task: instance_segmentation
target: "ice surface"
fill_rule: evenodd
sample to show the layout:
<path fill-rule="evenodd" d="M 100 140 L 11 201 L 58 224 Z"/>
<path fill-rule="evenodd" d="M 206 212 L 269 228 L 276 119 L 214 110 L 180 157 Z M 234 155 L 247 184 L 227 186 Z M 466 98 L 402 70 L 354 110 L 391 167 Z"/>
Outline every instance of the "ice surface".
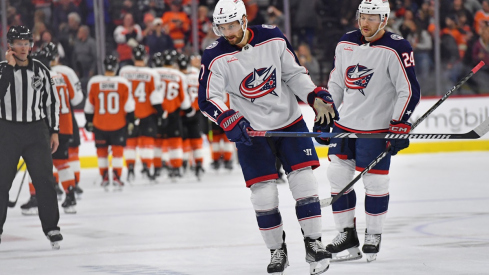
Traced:
<path fill-rule="evenodd" d="M 269 261 L 269 253 L 262 240 L 240 170 L 238 165 L 234 171 L 217 173 L 208 167 L 201 183 L 188 176 L 176 184 L 165 180 L 153 185 L 142 179 L 131 185 L 127 184 L 122 192 L 106 192 L 95 183 L 98 178 L 96 169 L 82 170 L 81 185 L 85 192 L 78 203 L 76 215 L 64 214 L 61 208 L 60 228 L 64 238 L 58 251 L 51 250 L 48 240 L 43 236 L 38 216 L 30 217 L 21 215 L 20 205 L 29 199 L 26 184 L 15 209 L 9 210 L 0 247 L 0 274 L 160 274 L 169 275 L 266 274 L 266 267 Z M 393 158 L 390 188 L 390 206 L 380 252 L 375 262 L 367 263 L 365 259 L 343 263 L 333 263 L 327 274 L 489 274 L 489 152 L 468 153 L 400 155 Z M 282 217 L 287 236 L 290 265 L 286 274 L 308 274 L 308 265 L 304 259 L 304 248 L 299 226 L 295 216 L 294 202 L 286 183 L 279 186 Z M 356 184 L 357 199 L 357 226 L 361 243 L 363 243 L 365 223 L 363 183 Z M 323 239 L 326 243 L 336 236 L 330 208 L 323 208 Z M 315 173 L 320 183 L 320 198 L 328 197 L 329 187 L 326 176 L 327 159 L 321 159 L 322 165 Z M 10 192 L 11 199 L 15 198 L 21 176 L 20 172 Z"/>

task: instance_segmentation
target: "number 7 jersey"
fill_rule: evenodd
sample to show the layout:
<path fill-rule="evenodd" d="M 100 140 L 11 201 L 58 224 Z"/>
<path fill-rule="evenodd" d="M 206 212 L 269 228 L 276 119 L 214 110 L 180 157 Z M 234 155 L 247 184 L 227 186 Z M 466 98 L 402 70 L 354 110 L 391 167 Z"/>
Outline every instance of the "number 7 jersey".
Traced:
<path fill-rule="evenodd" d="M 93 114 L 93 124 L 95 128 L 105 131 L 114 131 L 125 127 L 126 123 L 126 114 L 135 111 L 135 103 L 131 90 L 131 83 L 122 77 L 116 76 L 93 76 L 88 83 L 88 92 L 87 99 L 84 110 L 85 114 Z"/>

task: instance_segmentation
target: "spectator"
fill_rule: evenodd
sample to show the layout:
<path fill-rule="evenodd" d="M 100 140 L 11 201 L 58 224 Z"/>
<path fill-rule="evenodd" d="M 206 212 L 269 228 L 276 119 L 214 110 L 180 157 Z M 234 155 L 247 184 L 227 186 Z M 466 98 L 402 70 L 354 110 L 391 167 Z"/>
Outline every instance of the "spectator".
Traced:
<path fill-rule="evenodd" d="M 152 25 L 153 26 L 151 31 L 146 37 L 146 44 L 149 48 L 149 52 L 150 56 L 158 52 L 162 52 L 166 50 L 170 50 L 174 49 L 173 41 L 169 35 L 168 35 L 166 30 L 164 30 L 161 18 L 155 18 Z"/>
<path fill-rule="evenodd" d="M 210 31 L 206 34 L 208 35 L 203 39 L 201 49 L 201 55 L 205 49 L 219 38 L 214 32 L 215 31 Z"/>
<path fill-rule="evenodd" d="M 298 34 L 298 40 L 297 44 L 306 43 L 312 51 L 314 45 L 313 45 L 315 34 L 316 29 L 318 25 L 318 21 L 316 16 L 315 5 L 316 0 L 310 0 L 306 1 L 298 0 L 290 0 L 290 9 L 295 11 L 295 18 L 292 19 L 292 32 Z"/>
<path fill-rule="evenodd" d="M 456 28 L 455 19 L 455 15 L 451 15 L 444 20 L 447 26 L 441 32 L 441 55 L 442 65 L 444 76 L 448 81 L 445 81 L 446 87 L 444 88 L 448 89 L 454 85 L 457 81 L 463 66 L 461 59 L 460 51 L 461 49 L 460 45 L 464 43 L 462 34 Z"/>
<path fill-rule="evenodd" d="M 136 47 L 141 42 L 143 38 L 142 31 L 139 25 L 134 23 L 133 15 L 130 13 L 126 13 L 123 21 L 123 25 L 117 27 L 114 31 L 114 39 L 117 44 L 117 51 L 119 56 L 120 64 L 121 68 L 126 65 L 133 64 L 132 57 L 132 48 Z"/>
<path fill-rule="evenodd" d="M 428 81 L 431 77 L 430 73 L 430 69 L 432 65 L 432 61 L 431 54 L 433 47 L 433 42 L 431 37 L 427 30 L 422 28 L 420 23 L 410 25 L 410 33 L 405 37 L 410 43 L 413 49 L 414 53 L 414 58 L 416 62 L 415 67 L 417 76 L 422 83 Z"/>
<path fill-rule="evenodd" d="M 41 11 L 42 11 L 44 15 L 43 20 L 44 18 L 44 24 L 48 25 L 51 21 L 52 13 L 52 0 L 32 0 L 32 4 L 34 5 L 36 12 Z"/>
<path fill-rule="evenodd" d="M 482 0 L 482 10 L 480 10 L 475 14 L 474 21 L 474 27 L 475 31 L 479 36 L 480 34 L 481 28 L 488 25 L 489 17 L 489 0 Z"/>
<path fill-rule="evenodd" d="M 482 7 L 481 3 L 477 0 L 465 0 L 463 4 L 465 9 L 469 11 L 472 15 L 475 15 L 476 12 L 482 9 Z"/>
<path fill-rule="evenodd" d="M 483 61 L 487 64 L 489 64 L 489 27 L 487 26 L 486 26 L 482 28 L 481 32 L 480 37 L 475 43 L 472 50 L 472 59 L 475 60 L 479 61 L 479 60 Z"/>
<path fill-rule="evenodd" d="M 169 30 L 169 34 L 173 41 L 175 48 L 180 52 L 186 43 L 186 37 L 190 29 L 190 21 L 186 13 L 182 11 L 182 0 L 172 0 L 170 6 L 170 11 L 164 13 L 162 19 L 164 25 L 168 26 Z"/>
<path fill-rule="evenodd" d="M 301 44 L 297 49 L 297 55 L 299 59 L 301 65 L 302 65 L 308 70 L 312 80 L 317 86 L 321 85 L 321 80 L 320 67 L 318 62 L 316 58 L 311 55 L 310 47 L 306 44 Z"/>
<path fill-rule="evenodd" d="M 443 34 L 448 34 L 452 36 L 455 40 L 457 44 L 459 50 L 459 54 L 458 57 L 461 58 L 464 56 L 465 52 L 467 49 L 467 41 L 465 33 L 464 33 L 458 28 L 457 23 L 458 22 L 455 14 L 450 14 L 449 16 L 445 18 L 445 22 L 446 26 L 441 32 Z"/>
<path fill-rule="evenodd" d="M 90 29 L 92 36 L 95 34 L 95 23 L 94 4 L 94 0 L 84 0 L 80 6 L 80 11 L 84 20 L 85 23 Z M 110 20 L 109 13 L 108 15 L 109 7 L 109 0 L 103 0 L 104 8 L 104 17 L 105 27 L 109 24 Z M 99 14 L 97 14 L 97 16 L 102 16 Z"/>
<path fill-rule="evenodd" d="M 61 60 L 63 64 L 68 66 L 73 67 L 72 60 L 72 54 L 74 47 L 75 42 L 81 23 L 81 19 L 79 14 L 75 12 L 71 12 L 73 13 L 68 14 L 68 23 L 61 28 L 59 33 L 58 38 L 65 51 L 65 55 L 66 55 L 65 59 Z"/>
<path fill-rule="evenodd" d="M 200 5 L 198 9 L 198 24 L 197 22 L 198 28 L 198 46 L 199 50 L 201 48 L 203 39 L 206 37 L 208 32 L 211 31 L 212 33 L 212 24 L 208 17 L 208 15 L 209 9 L 205 6 Z M 191 41 L 193 44 L 193 37 L 191 37 Z"/>
<path fill-rule="evenodd" d="M 251 25 L 260 25 L 264 23 L 264 19 L 259 11 L 259 8 L 256 0 L 243 0 L 244 3 L 246 8 L 247 14 L 248 24 Z"/>
<path fill-rule="evenodd" d="M 143 30 L 142 35 L 143 33 L 143 37 L 145 37 L 152 31 L 153 27 L 153 22 L 155 18 L 151 13 L 146 13 L 144 16 L 143 24 L 141 27 Z"/>
<path fill-rule="evenodd" d="M 89 78 L 96 74 L 97 63 L 96 44 L 94 39 L 90 35 L 90 30 L 88 26 L 82 25 L 78 31 L 77 37 L 75 41 L 73 52 L 73 60 L 72 62 L 74 71 L 76 72 L 80 79 L 81 84 L 85 94 L 86 94 L 86 88 Z"/>
<path fill-rule="evenodd" d="M 464 6 L 463 0 L 453 0 L 453 8 L 451 12 L 458 15 L 463 14 L 466 16 L 466 20 L 469 25 L 472 26 L 474 21 L 474 17 Z"/>
<path fill-rule="evenodd" d="M 265 21 L 266 24 L 271 25 L 277 26 L 282 32 L 285 32 L 284 22 L 284 18 L 283 13 L 274 6 L 269 6 L 267 9 L 267 15 Z"/>
<path fill-rule="evenodd" d="M 414 21 L 414 15 L 412 11 L 410 10 L 404 10 L 403 20 L 398 22 L 399 24 L 400 22 L 399 30 L 401 35 L 405 38 L 407 38 L 410 34 L 416 30 L 416 24 Z"/>
<path fill-rule="evenodd" d="M 164 12 L 164 9 L 165 5 L 163 0 L 150 0 L 148 1 L 150 2 L 143 6 L 142 11 L 143 14 L 150 13 L 155 17 L 159 17 L 161 18 Z"/>
<path fill-rule="evenodd" d="M 71 0 L 59 0 L 58 3 L 54 9 L 53 15 L 53 19 L 52 21 L 55 28 L 54 30 L 57 35 L 65 26 L 68 22 L 68 15 L 73 12 L 80 13 L 80 11 L 79 10 Z"/>
<path fill-rule="evenodd" d="M 52 35 L 51 31 L 47 30 L 48 31 L 44 31 L 41 35 L 41 40 L 39 41 L 38 48 L 41 49 L 43 48 L 51 42 L 55 45 L 56 45 L 59 58 L 62 59 L 66 58 L 65 57 L 65 52 L 63 46 L 59 43 L 53 39 L 53 35 Z"/>

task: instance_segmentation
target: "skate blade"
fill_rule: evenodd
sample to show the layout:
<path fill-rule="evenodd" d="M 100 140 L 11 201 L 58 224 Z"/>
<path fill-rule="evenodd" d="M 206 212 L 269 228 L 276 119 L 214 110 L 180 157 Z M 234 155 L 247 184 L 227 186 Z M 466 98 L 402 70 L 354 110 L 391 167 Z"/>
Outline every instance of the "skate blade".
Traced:
<path fill-rule="evenodd" d="M 58 241 L 54 242 L 51 242 L 51 246 L 53 250 L 58 250 L 60 249 L 60 245 Z"/>
<path fill-rule="evenodd" d="M 367 262 L 371 262 L 376 260 L 377 254 L 378 253 L 365 253 L 367 260 Z"/>
<path fill-rule="evenodd" d="M 321 274 L 325 272 L 329 269 L 330 259 L 326 258 L 317 262 L 311 262 L 310 265 L 310 274 L 313 275 Z"/>
<path fill-rule="evenodd" d="M 67 214 L 76 214 L 77 212 L 74 206 L 70 206 L 68 207 L 63 207 L 64 212 Z"/>
<path fill-rule="evenodd" d="M 340 252 L 340 253 L 332 253 L 332 258 L 331 262 L 339 262 L 348 261 L 357 260 L 362 258 L 362 253 L 361 253 L 359 248 L 358 247 L 354 247 L 346 250 L 346 254 L 341 252 L 345 252 L 345 251 Z"/>
<path fill-rule="evenodd" d="M 36 208 L 32 208 L 30 209 L 22 209 L 22 211 L 21 211 L 23 215 L 29 216 L 38 215 L 38 209 Z"/>

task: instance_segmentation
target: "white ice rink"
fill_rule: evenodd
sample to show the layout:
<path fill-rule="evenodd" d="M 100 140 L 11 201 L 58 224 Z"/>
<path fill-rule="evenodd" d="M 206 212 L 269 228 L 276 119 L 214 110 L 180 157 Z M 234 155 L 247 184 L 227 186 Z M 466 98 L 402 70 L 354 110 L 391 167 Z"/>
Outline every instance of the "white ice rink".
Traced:
<path fill-rule="evenodd" d="M 19 206 L 29 198 L 26 184 L 16 207 L 9 210 L 0 247 L 0 274 L 151 274 L 174 275 L 265 274 L 270 255 L 262 240 L 239 166 L 230 173 L 222 171 L 218 174 L 208 168 L 203 181 L 198 182 L 192 177 L 188 177 L 175 184 L 164 181 L 152 186 L 144 180 L 126 186 L 122 192 L 106 192 L 93 182 L 97 179 L 97 169 L 83 170 L 81 187 L 85 190 L 83 199 L 78 201 L 78 215 L 68 215 L 61 210 L 60 225 L 64 240 L 59 251 L 51 250 L 48 240 L 43 236 L 38 216 L 22 216 Z M 332 263 L 327 274 L 489 274 L 489 152 L 465 153 L 401 155 L 393 158 L 390 193 L 390 205 L 380 252 L 376 262 L 367 263 L 365 259 L 343 263 Z M 294 202 L 286 184 L 279 185 L 281 211 L 286 232 L 290 265 L 285 274 L 308 274 L 308 265 L 304 259 L 304 247 L 299 226 L 295 216 Z M 363 185 L 360 181 L 356 186 L 357 196 L 357 226 L 360 240 L 363 245 L 365 223 Z M 330 208 L 323 208 L 323 239 L 326 244 L 336 236 Z M 330 189 L 325 175 L 328 160 L 322 158 L 322 166 L 314 172 L 320 182 L 320 197 L 327 197 Z M 11 200 L 15 197 L 20 179 L 20 172 L 11 190 Z"/>

